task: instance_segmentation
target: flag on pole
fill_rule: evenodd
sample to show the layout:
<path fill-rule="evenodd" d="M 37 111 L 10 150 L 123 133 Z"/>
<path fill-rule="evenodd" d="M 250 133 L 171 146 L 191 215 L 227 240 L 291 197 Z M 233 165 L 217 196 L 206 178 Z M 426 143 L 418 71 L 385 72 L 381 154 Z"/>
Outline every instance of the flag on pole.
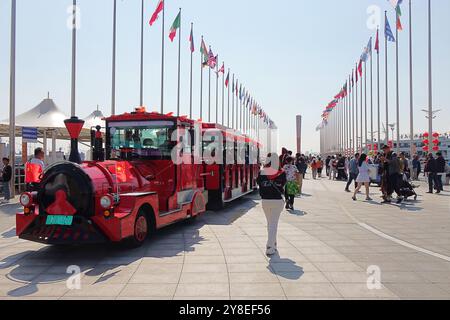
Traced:
<path fill-rule="evenodd" d="M 379 52 L 379 31 L 377 28 L 376 39 L 375 46 L 375 50 L 376 50 L 378 54 Z"/>
<path fill-rule="evenodd" d="M 370 37 L 368 44 L 366 48 L 367 48 L 367 54 L 370 56 L 372 56 L 372 37 Z"/>
<path fill-rule="evenodd" d="M 228 73 L 225 81 L 225 85 L 228 89 L 229 83 L 229 79 L 230 75 L 228 71 Z"/>
<path fill-rule="evenodd" d="M 396 11 L 396 24 L 397 30 L 402 31 L 403 29 L 403 27 L 401 21 L 402 12 L 401 11 L 400 5 L 402 1 L 398 1 L 398 3 L 395 9 Z"/>
<path fill-rule="evenodd" d="M 395 38 L 392 32 L 388 19 L 386 17 L 385 32 L 385 36 L 388 41 L 392 42 L 396 42 Z"/>
<path fill-rule="evenodd" d="M 190 50 L 192 53 L 195 52 L 195 44 L 193 30 L 193 26 L 191 26 L 191 31 L 189 39 L 190 45 Z"/>
<path fill-rule="evenodd" d="M 176 37 L 177 31 L 180 28 L 181 12 L 179 12 L 172 25 L 170 29 L 169 36 L 170 39 L 172 43 L 175 37 Z"/>
<path fill-rule="evenodd" d="M 223 73 L 224 75 L 225 69 L 224 63 L 223 63 L 222 67 L 219 69 L 217 75 L 220 75 L 218 74 Z"/>
<path fill-rule="evenodd" d="M 155 22 L 156 22 L 159 17 L 159 15 L 164 9 L 164 0 L 159 0 L 159 2 L 156 9 L 151 18 L 149 23 L 151 27 Z"/>
<path fill-rule="evenodd" d="M 212 49 L 210 49 L 208 56 L 207 65 L 212 69 L 214 69 L 216 67 L 217 63 L 217 56 L 214 56 L 213 51 L 212 53 Z"/>
<path fill-rule="evenodd" d="M 363 71 L 362 67 L 362 64 L 363 60 L 361 59 L 359 62 L 358 67 L 358 71 L 361 78 L 362 76 Z"/>

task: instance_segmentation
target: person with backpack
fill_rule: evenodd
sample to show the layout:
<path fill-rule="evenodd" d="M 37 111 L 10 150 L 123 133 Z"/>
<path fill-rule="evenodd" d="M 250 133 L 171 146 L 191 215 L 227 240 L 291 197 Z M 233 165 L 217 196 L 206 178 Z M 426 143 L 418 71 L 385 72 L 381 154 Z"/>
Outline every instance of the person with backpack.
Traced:
<path fill-rule="evenodd" d="M 3 203 L 9 203 L 11 198 L 10 184 L 12 177 L 12 168 L 10 164 L 9 165 L 10 160 L 6 157 L 2 159 L 4 167 L 2 171 L 2 184 L 4 197 L 4 201 L 1 202 Z"/>
<path fill-rule="evenodd" d="M 284 201 L 283 196 L 285 192 L 285 187 L 287 180 L 285 172 L 279 169 L 280 167 L 278 163 L 279 159 L 276 154 L 268 154 L 266 162 L 257 179 L 257 183 L 259 186 L 259 192 L 262 199 L 262 207 L 267 220 L 268 239 L 266 249 L 266 255 L 271 256 L 277 254 L 277 236 L 279 220 L 284 206 Z"/>

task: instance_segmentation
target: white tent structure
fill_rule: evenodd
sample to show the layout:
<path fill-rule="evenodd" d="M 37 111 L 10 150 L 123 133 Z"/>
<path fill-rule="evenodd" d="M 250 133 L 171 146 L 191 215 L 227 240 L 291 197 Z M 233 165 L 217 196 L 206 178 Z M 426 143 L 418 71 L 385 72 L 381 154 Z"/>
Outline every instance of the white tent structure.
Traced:
<path fill-rule="evenodd" d="M 52 157 L 56 157 L 56 140 L 70 140 L 70 136 L 65 126 L 64 121 L 70 117 L 60 110 L 54 101 L 48 95 L 47 98 L 41 101 L 38 105 L 26 112 L 16 116 L 16 137 L 22 137 L 22 128 L 38 128 L 38 138 L 42 139 L 44 149 L 47 150 L 47 139 L 52 139 Z M 88 117 L 89 123 L 83 129 L 80 135 L 79 142 L 90 142 L 90 124 L 96 124 L 99 118 L 99 115 L 96 111 Z M 9 119 L 0 121 L 0 137 L 9 137 Z M 56 160 L 55 158 L 49 160 L 52 162 Z"/>
<path fill-rule="evenodd" d="M 105 121 L 103 120 L 104 116 L 102 112 L 97 108 L 97 110 L 93 111 L 89 116 L 84 119 L 85 123 L 83 128 L 91 130 L 97 126 L 99 126 L 103 128 L 105 127 Z"/>

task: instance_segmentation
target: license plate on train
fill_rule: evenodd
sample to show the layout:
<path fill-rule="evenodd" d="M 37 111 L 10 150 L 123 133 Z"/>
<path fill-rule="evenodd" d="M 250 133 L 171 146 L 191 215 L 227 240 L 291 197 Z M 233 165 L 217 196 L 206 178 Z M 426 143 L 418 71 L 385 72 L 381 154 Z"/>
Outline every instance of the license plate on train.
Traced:
<path fill-rule="evenodd" d="M 54 225 L 71 226 L 73 222 L 73 216 L 53 215 L 48 215 L 46 221 L 46 225 Z"/>

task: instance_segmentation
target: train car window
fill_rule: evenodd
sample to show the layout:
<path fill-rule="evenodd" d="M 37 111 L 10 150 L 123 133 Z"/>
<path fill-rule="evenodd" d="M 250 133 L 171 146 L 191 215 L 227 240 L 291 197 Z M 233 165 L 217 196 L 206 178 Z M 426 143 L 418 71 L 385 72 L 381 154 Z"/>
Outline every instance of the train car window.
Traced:
<path fill-rule="evenodd" d="M 151 160 L 156 159 L 170 159 L 172 148 L 176 145 L 176 141 L 172 141 L 172 136 L 175 130 L 175 126 L 173 122 L 161 121 L 156 121 L 153 123 L 149 121 L 141 123 L 123 123 L 117 124 L 111 123 L 109 129 L 111 156 L 112 159 L 119 159 L 123 157 L 124 151 L 131 154 L 127 159 L 147 159 Z"/>

